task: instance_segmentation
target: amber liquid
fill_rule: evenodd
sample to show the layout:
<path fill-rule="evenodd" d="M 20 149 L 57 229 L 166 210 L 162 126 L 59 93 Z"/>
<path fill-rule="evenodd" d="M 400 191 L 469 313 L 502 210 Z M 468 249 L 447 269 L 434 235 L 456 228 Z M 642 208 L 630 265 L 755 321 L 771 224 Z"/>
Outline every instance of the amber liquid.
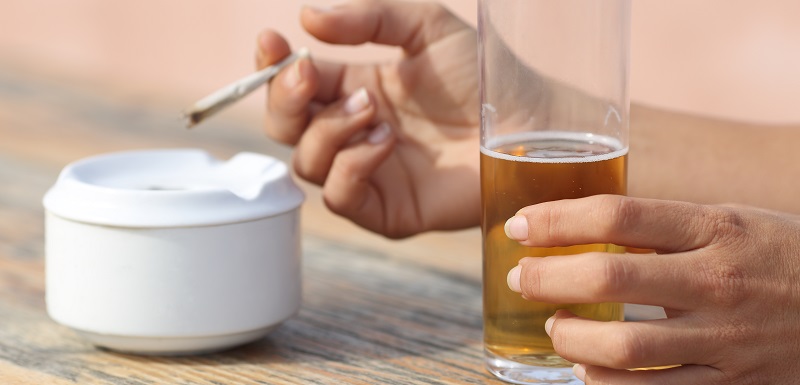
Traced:
<path fill-rule="evenodd" d="M 627 152 L 612 138 L 570 133 L 547 132 L 516 136 L 512 139 L 495 141 L 495 145 L 481 150 L 482 227 L 483 241 L 484 346 L 492 355 L 528 365 L 544 367 L 564 367 L 573 365 L 557 355 L 544 329 L 545 321 L 559 309 L 566 309 L 582 317 L 607 321 L 623 319 L 623 305 L 618 303 L 586 304 L 549 304 L 526 301 L 507 287 L 506 278 L 508 272 L 524 257 L 539 257 L 583 253 L 592 251 L 625 252 L 623 247 L 603 244 L 550 248 L 524 247 L 506 237 L 503 224 L 523 207 L 543 202 L 601 194 L 626 194 Z"/>

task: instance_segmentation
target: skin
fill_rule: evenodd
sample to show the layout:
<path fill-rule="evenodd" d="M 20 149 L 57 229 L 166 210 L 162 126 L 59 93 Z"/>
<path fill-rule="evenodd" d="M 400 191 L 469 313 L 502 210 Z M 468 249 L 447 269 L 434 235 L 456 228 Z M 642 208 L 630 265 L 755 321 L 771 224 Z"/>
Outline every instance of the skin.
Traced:
<path fill-rule="evenodd" d="M 545 203 L 521 209 L 507 227 L 508 235 L 526 245 L 553 246 L 599 242 L 656 250 L 658 254 L 642 255 L 595 254 L 522 260 L 509 274 L 509 286 L 531 300 L 550 302 L 628 302 L 666 307 L 667 320 L 602 324 L 559 311 L 547 324 L 558 353 L 578 364 L 574 371 L 589 384 L 791 384 L 800 374 L 800 286 L 800 225 L 794 214 L 800 213 L 800 152 L 793 149 L 800 140 L 800 125 L 770 126 L 718 120 L 632 105 L 629 191 L 634 198 L 607 196 Z M 325 203 L 333 211 L 370 230 L 396 239 L 427 231 L 459 229 L 479 225 L 479 107 L 476 31 L 439 5 L 432 3 L 358 0 L 325 9 L 303 8 L 300 21 L 310 34 L 328 43 L 354 45 L 371 42 L 399 47 L 404 53 L 398 60 L 371 65 L 339 63 L 317 59 L 301 61 L 283 71 L 271 84 L 266 106 L 265 129 L 269 137 L 295 147 L 293 165 L 298 176 L 321 186 Z M 290 52 L 289 44 L 277 32 L 268 30 L 258 35 L 257 68 L 277 62 Z M 661 371 L 628 371 L 624 368 L 684 365 Z M 546 97 L 557 99 L 564 91 L 554 87 Z M 721 202 L 734 202 L 739 205 L 717 206 Z"/>
<path fill-rule="evenodd" d="M 525 258 L 509 275 L 509 286 L 528 300 L 557 303 L 622 302 L 664 306 L 668 319 L 636 322 L 601 322 L 579 318 L 562 310 L 549 320 L 546 327 L 558 354 L 571 361 L 581 363 L 586 384 L 782 384 L 795 382 L 800 372 L 795 358 L 800 357 L 800 280 L 800 220 L 795 216 L 763 210 L 615 196 L 608 195 L 540 204 L 522 209 L 507 223 L 508 236 L 526 246 L 560 246 L 589 243 L 614 243 L 655 250 L 658 254 L 645 255 L 594 253 L 561 257 Z M 629 371 L 623 369 L 683 364 L 683 366 L 659 371 Z"/>
<path fill-rule="evenodd" d="M 439 5 L 392 2 L 362 1 L 323 10 L 305 8 L 300 16 L 303 26 L 319 40 L 339 44 L 359 44 L 367 42 L 399 46 L 405 54 L 399 61 L 373 65 L 350 65 L 319 60 L 303 60 L 274 78 L 268 99 L 265 129 L 269 136 L 281 142 L 295 146 L 294 169 L 300 177 L 322 186 L 326 205 L 333 211 L 368 229 L 393 238 L 403 238 L 423 231 L 458 229 L 476 225 L 479 220 L 478 138 L 479 116 L 474 112 L 478 103 L 476 71 L 477 51 L 474 30 Z M 257 61 L 259 69 L 289 54 L 288 44 L 274 31 L 266 31 L 260 34 Z M 369 92 L 369 106 L 356 114 L 347 114 L 343 108 L 347 98 L 363 86 Z M 391 134 L 378 144 L 371 143 L 363 137 L 382 122 L 391 126 Z M 294 85 L 291 77 L 298 74 L 301 81 Z"/>
<path fill-rule="evenodd" d="M 633 104 L 631 111 L 629 189 L 630 196 L 667 199 L 709 204 L 732 203 L 800 214 L 800 200 L 797 196 L 800 186 L 800 151 L 796 151 L 796 143 L 800 143 L 800 124 L 762 125 L 744 122 L 727 121 L 666 111 Z"/>

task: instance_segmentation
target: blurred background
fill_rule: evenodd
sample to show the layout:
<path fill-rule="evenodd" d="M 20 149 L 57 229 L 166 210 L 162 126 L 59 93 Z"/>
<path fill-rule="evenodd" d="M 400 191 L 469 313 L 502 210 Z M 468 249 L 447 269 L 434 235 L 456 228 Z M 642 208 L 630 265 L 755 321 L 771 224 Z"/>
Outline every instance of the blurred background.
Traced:
<path fill-rule="evenodd" d="M 363 60 L 379 59 L 395 53 L 388 49 L 331 47 L 313 40 L 301 28 L 297 19 L 302 5 L 331 5 L 330 0 L 169 0 L 112 1 L 96 0 L 0 0 L 0 70 L 4 77 L 19 75 L 61 82 L 69 86 L 100 90 L 112 97 L 122 97 L 141 104 L 173 103 L 181 107 L 213 89 L 253 70 L 254 38 L 260 29 L 271 28 L 284 32 L 296 47 L 309 46 L 317 57 Z M 631 92 L 634 100 L 668 108 L 741 119 L 777 122 L 800 120 L 800 22 L 800 2 L 792 0 L 732 0 L 676 1 L 636 0 L 633 5 Z M 442 0 L 444 4 L 474 24 L 476 0 Z M 257 117 L 263 99 L 261 95 L 252 97 L 236 110 Z M 254 117 L 251 123 L 256 128 L 260 122 Z"/>
<path fill-rule="evenodd" d="M 286 35 L 295 47 L 308 46 L 317 58 L 363 61 L 384 60 L 398 52 L 384 47 L 334 47 L 315 41 L 299 27 L 299 9 L 304 5 L 332 5 L 328 0 L 150 0 L 128 1 L 88 0 L 0 0 L 0 188 L 6 196 L 26 196 L 31 209 L 40 210 L 40 198 L 66 163 L 96 153 L 147 147 L 200 147 L 224 157 L 245 149 L 289 158 L 289 149 L 270 142 L 261 132 L 264 92 L 259 92 L 195 130 L 187 133 L 178 118 L 181 110 L 209 92 L 254 70 L 255 35 L 264 28 L 277 29 Z M 800 1 L 794 0 L 635 0 L 633 5 L 631 94 L 634 101 L 693 113 L 769 123 L 800 122 Z M 434 255 L 452 255 L 469 277 L 480 275 L 480 240 L 477 231 L 466 231 L 426 243 L 406 243 L 396 248 L 424 248 Z M 381 240 L 357 230 L 326 212 L 314 187 L 304 186 L 310 195 L 304 213 L 305 229 L 323 236 L 353 228 L 351 237 L 355 242 L 380 244 Z M 445 0 L 441 1 L 474 26 L 476 17 L 476 0 Z M 0 217 L 5 216 L 4 227 L 12 228 L 15 211 L 0 202 Z M 432 259 L 432 263 L 451 263 L 445 259 Z"/>

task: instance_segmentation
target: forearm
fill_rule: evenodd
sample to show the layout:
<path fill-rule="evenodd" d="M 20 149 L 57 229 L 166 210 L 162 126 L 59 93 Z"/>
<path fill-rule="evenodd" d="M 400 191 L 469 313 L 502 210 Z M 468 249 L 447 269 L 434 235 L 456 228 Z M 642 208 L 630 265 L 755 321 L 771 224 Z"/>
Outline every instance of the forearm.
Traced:
<path fill-rule="evenodd" d="M 631 137 L 629 161 L 630 195 L 705 203 L 737 203 L 800 214 L 800 125 L 788 126 L 767 126 L 719 120 L 677 113 L 635 105 L 631 109 Z"/>

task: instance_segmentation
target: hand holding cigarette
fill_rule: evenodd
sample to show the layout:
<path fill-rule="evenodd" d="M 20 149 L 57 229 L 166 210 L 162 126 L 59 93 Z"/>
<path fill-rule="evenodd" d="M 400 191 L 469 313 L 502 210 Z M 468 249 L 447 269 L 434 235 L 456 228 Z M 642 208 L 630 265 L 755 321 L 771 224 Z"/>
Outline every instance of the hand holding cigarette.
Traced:
<path fill-rule="evenodd" d="M 268 82 L 284 68 L 299 59 L 309 57 L 311 52 L 306 48 L 301 48 L 297 52 L 293 53 L 281 61 L 262 70 L 249 75 L 237 81 L 218 90 L 198 101 L 187 110 L 183 115 L 187 122 L 187 128 L 191 128 L 233 103 L 241 99 L 262 85 Z"/>

